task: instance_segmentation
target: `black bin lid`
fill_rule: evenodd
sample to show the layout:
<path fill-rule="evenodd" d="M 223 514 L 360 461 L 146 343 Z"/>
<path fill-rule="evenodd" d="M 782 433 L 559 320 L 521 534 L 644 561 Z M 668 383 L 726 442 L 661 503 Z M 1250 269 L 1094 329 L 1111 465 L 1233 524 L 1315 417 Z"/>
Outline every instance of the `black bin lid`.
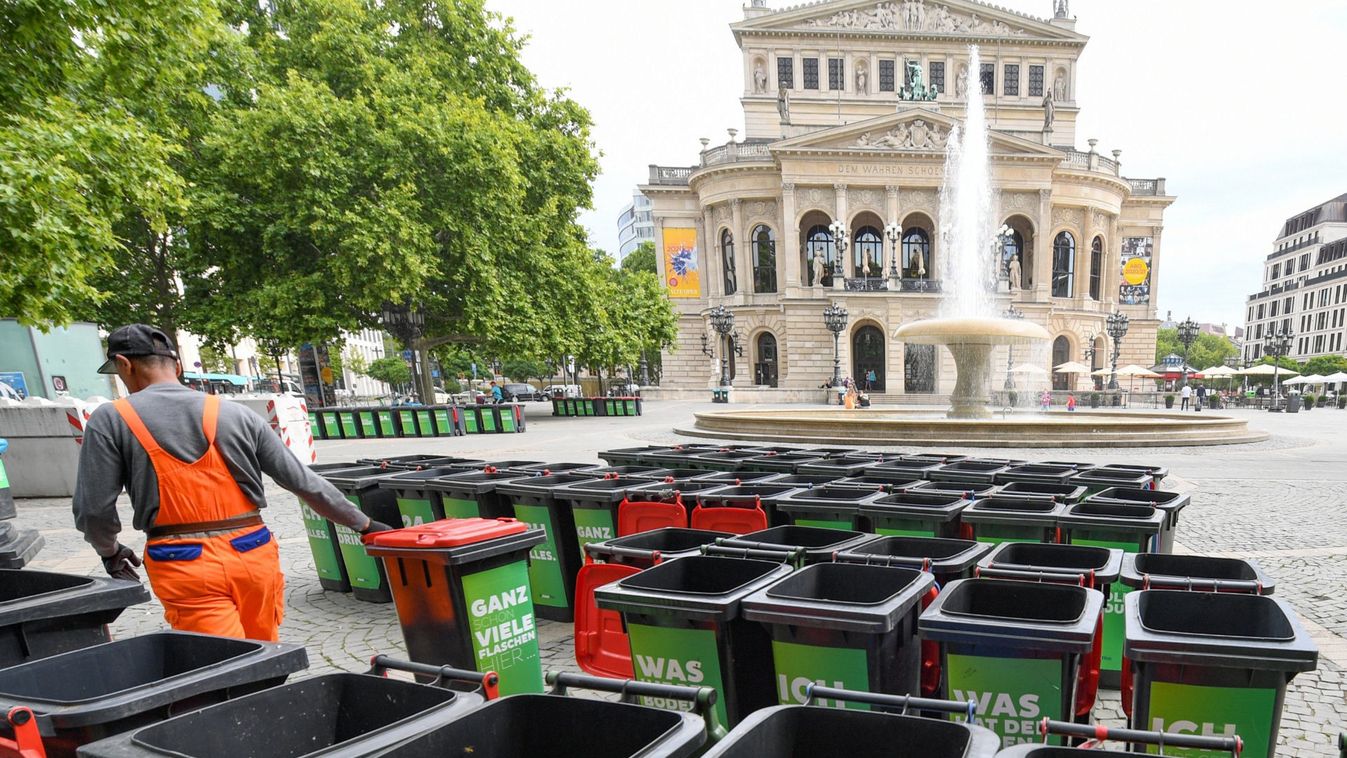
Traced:
<path fill-rule="evenodd" d="M 1256 561 L 1248 559 L 1155 553 L 1137 553 L 1124 555 L 1120 578 L 1122 582 L 1132 588 L 1178 589 L 1201 591 L 1240 591 L 1268 595 L 1274 594 L 1275 586 L 1273 578 L 1264 572 Z"/>
<path fill-rule="evenodd" d="M 595 596 L 600 607 L 625 612 L 718 622 L 728 621 L 740 616 L 740 600 L 793 570 L 784 563 L 736 558 L 692 555 L 665 562 L 636 574 L 596 589 Z"/>
<path fill-rule="evenodd" d="M 806 567 L 745 598 L 741 606 L 744 619 L 765 623 L 874 634 L 891 632 L 903 617 L 922 601 L 935 582 L 933 575 L 918 570 L 846 563 L 821 563 Z"/>
<path fill-rule="evenodd" d="M 1181 664 L 1199 670 L 1204 667 L 1214 667 L 1269 671 L 1302 672 L 1316 668 L 1318 650 L 1288 604 L 1281 600 L 1267 596 L 1218 592 L 1191 592 L 1171 590 L 1143 590 L 1127 594 L 1125 601 L 1126 632 L 1123 652 L 1130 661 Z"/>
<path fill-rule="evenodd" d="M 1065 527 L 1085 528 L 1139 535 L 1155 535 L 1162 531 L 1168 519 L 1168 515 L 1164 510 L 1145 504 L 1106 503 L 1095 500 L 1069 506 L 1058 521 Z"/>
<path fill-rule="evenodd" d="M 986 644 L 1004 648 L 1022 648 L 1066 653 L 1087 651 L 1093 647 L 1096 628 L 1103 608 L 1104 596 L 1099 591 L 1072 585 L 993 579 L 960 579 L 949 583 L 944 590 L 919 618 L 919 629 L 924 639 L 949 642 Z"/>
<path fill-rule="evenodd" d="M 962 573 L 975 564 L 993 548 L 991 544 L 967 540 L 928 537 L 884 536 L 837 553 L 836 559 L 840 562 L 859 563 L 874 565 L 891 565 L 925 569 L 937 574 Z"/>
<path fill-rule="evenodd" d="M 1023 574 L 1020 578 L 1033 581 L 1035 574 L 1048 578 L 1056 576 L 1092 576 L 1098 586 L 1116 581 L 1121 570 L 1123 551 L 1119 549 L 1074 545 L 1008 542 L 997 545 L 991 553 L 978 562 L 979 568 L 1001 570 Z"/>

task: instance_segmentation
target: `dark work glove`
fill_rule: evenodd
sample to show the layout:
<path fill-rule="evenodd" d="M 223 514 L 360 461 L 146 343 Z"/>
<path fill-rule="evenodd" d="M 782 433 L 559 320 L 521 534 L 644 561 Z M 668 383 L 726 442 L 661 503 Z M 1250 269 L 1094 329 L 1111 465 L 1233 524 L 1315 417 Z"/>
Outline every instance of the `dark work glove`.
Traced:
<path fill-rule="evenodd" d="M 111 556 L 102 559 L 105 570 L 111 577 L 126 580 L 139 581 L 139 574 L 133 569 L 142 565 L 141 559 L 128 547 L 119 543 L 116 552 Z"/>
<path fill-rule="evenodd" d="M 369 525 L 359 533 L 363 536 L 367 536 L 375 533 L 389 531 L 393 530 L 394 528 L 384 523 L 371 519 Z"/>

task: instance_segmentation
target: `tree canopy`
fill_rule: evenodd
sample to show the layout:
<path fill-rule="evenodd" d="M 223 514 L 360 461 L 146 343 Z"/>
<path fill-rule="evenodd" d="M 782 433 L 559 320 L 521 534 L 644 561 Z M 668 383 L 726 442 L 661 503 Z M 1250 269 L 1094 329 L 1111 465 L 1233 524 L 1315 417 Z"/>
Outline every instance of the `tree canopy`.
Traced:
<path fill-rule="evenodd" d="M 1200 332 L 1188 351 L 1188 364 L 1197 370 L 1223 365 L 1228 358 L 1238 356 L 1239 352 L 1232 342 L 1225 336 Z M 1167 355 L 1174 354 L 1182 356 L 1184 352 L 1183 347 L 1178 338 L 1177 328 L 1162 328 L 1157 331 L 1156 354 L 1157 363 L 1163 360 Z"/>
<path fill-rule="evenodd" d="M 625 272 L 646 272 L 657 275 L 657 266 L 656 249 L 653 242 L 647 241 L 639 244 L 637 249 L 628 254 L 621 262 L 621 269 Z"/>

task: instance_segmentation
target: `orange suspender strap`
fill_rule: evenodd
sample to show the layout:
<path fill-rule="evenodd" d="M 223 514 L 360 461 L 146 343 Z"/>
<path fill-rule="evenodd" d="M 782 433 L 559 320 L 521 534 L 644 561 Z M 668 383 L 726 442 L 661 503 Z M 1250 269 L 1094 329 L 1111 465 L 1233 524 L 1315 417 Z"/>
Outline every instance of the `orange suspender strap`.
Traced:
<path fill-rule="evenodd" d="M 152 455 L 161 449 L 127 398 L 123 398 L 114 402 L 114 406 L 133 434 L 147 452 Z"/>
<path fill-rule="evenodd" d="M 215 443 L 220 405 L 220 398 L 216 395 L 205 395 L 202 426 L 208 448 L 213 447 Z"/>

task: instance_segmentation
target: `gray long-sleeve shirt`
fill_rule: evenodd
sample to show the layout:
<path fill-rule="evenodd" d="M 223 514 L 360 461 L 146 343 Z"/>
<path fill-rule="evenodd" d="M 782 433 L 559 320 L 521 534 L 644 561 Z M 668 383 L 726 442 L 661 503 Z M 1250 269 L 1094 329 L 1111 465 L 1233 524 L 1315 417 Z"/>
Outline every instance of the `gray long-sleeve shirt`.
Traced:
<path fill-rule="evenodd" d="M 121 525 L 116 508 L 117 498 L 125 486 L 134 508 L 133 527 L 145 531 L 154 525 L 159 507 L 158 481 L 149 456 L 111 403 L 96 408 L 87 423 L 79 460 L 78 477 L 73 502 L 75 525 L 102 557 L 115 553 Z M 266 507 L 262 476 L 263 472 L 326 518 L 360 531 L 370 520 L 347 501 L 340 491 L 299 462 L 260 416 L 242 405 L 226 401 L 221 402 L 215 442 L 244 495 L 260 509 Z M 205 395 L 182 385 L 165 383 L 152 385 L 130 396 L 131 404 L 161 448 L 183 461 L 195 461 L 206 452 L 207 445 L 202 426 Z"/>

